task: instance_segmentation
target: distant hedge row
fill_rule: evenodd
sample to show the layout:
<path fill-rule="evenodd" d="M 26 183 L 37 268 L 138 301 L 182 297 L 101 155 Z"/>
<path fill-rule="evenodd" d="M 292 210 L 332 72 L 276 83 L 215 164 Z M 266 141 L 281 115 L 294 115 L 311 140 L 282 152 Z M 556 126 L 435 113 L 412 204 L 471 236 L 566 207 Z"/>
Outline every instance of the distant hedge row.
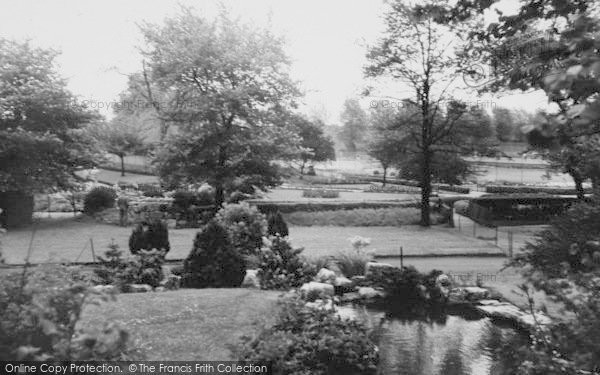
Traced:
<path fill-rule="evenodd" d="M 486 186 L 486 193 L 504 194 L 525 193 L 542 193 L 552 195 L 577 195 L 577 191 L 573 188 L 560 188 L 542 187 L 520 186 Z M 592 193 L 591 187 L 584 190 L 586 194 Z"/>
<path fill-rule="evenodd" d="M 300 211 L 312 212 L 338 210 L 348 210 L 370 208 L 374 209 L 379 208 L 391 208 L 395 207 L 399 208 L 414 207 L 419 207 L 419 202 L 313 202 L 255 202 L 249 202 L 249 203 L 256 206 L 263 214 L 273 213 L 278 211 L 282 213 L 288 213 Z"/>

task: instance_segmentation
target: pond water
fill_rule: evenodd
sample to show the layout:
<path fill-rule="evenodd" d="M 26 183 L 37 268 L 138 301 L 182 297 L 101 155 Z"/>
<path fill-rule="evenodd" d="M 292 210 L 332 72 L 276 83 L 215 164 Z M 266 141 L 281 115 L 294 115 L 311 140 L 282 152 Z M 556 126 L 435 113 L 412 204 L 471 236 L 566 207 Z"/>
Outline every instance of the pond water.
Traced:
<path fill-rule="evenodd" d="M 419 318 L 405 314 L 401 317 L 372 309 L 362 307 L 348 308 L 343 314 L 352 315 L 371 326 L 375 333 L 380 352 L 380 374 L 417 375 L 502 375 L 512 372 L 506 367 L 510 365 L 510 353 L 517 342 L 523 342 L 527 339 L 524 334 L 507 325 L 499 325 L 486 318 L 462 312 L 438 315 L 434 318 Z"/>

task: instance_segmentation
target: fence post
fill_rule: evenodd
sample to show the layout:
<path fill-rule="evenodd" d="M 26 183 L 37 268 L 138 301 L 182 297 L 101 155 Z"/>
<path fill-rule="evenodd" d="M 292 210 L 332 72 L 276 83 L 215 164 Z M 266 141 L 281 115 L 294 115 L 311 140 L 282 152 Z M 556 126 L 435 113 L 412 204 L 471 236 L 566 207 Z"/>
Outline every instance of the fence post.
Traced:
<path fill-rule="evenodd" d="M 91 236 L 90 238 L 90 242 L 92 255 L 94 263 L 96 262 L 96 258 L 94 248 L 93 242 L 93 238 Z"/>
<path fill-rule="evenodd" d="M 477 224 L 474 220 L 473 222 L 473 237 L 476 238 L 476 226 Z"/>
<path fill-rule="evenodd" d="M 508 248 L 509 258 L 512 258 L 513 256 L 513 233 L 514 232 L 510 231 L 508 233 Z"/>
<path fill-rule="evenodd" d="M 498 246 L 498 228 L 496 225 L 495 230 L 495 245 Z"/>

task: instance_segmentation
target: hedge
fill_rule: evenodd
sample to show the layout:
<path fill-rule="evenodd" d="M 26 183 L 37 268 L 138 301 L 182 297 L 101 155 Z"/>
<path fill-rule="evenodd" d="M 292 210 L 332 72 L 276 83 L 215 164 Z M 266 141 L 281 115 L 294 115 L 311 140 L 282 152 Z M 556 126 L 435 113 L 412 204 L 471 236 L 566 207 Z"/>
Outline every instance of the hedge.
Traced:
<path fill-rule="evenodd" d="M 283 214 L 300 211 L 315 212 L 321 211 L 344 210 L 348 210 L 364 208 L 383 208 L 396 207 L 400 208 L 409 207 L 419 207 L 420 203 L 416 202 L 332 202 L 276 202 L 254 201 L 249 201 L 250 204 L 256 206 L 258 210 L 265 214 L 274 213 L 278 211 Z"/>
<path fill-rule="evenodd" d="M 524 186 L 508 186 L 493 185 L 489 186 L 486 186 L 486 193 L 503 194 L 528 193 L 543 193 L 551 195 L 577 195 L 577 191 L 573 188 L 558 188 L 546 187 Z M 591 188 L 588 188 L 583 190 L 587 194 L 593 193 Z"/>

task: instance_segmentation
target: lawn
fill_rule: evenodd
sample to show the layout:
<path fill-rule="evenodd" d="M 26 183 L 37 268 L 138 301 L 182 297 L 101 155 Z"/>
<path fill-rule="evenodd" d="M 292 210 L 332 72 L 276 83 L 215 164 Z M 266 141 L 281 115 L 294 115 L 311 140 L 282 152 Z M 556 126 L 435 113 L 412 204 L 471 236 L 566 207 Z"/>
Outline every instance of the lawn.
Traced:
<path fill-rule="evenodd" d="M 401 245 L 406 255 L 501 254 L 502 250 L 494 246 L 491 242 L 470 237 L 467 233 L 461 233 L 455 229 L 435 226 L 428 229 L 413 225 L 398 227 L 350 227 L 316 226 L 308 227 L 290 226 L 290 238 L 294 246 L 304 247 L 306 256 L 334 255 L 341 250 L 351 249 L 349 238 L 358 235 L 371 238 L 372 242 L 370 248 L 383 255 L 397 255 Z M 92 261 L 90 238 L 92 238 L 96 255 L 104 253 L 113 239 L 127 254 L 128 250 L 128 241 L 132 228 L 98 223 L 91 219 L 83 217 L 74 218 L 67 214 L 66 217 L 55 219 L 41 218 L 36 226 L 31 261 L 35 263 L 50 261 Z M 22 263 L 26 256 L 34 227 L 10 230 L 2 240 L 2 251 L 7 263 Z M 191 248 L 197 229 L 178 229 L 169 231 L 171 250 L 166 258 L 182 259 L 187 256 Z"/>
<path fill-rule="evenodd" d="M 273 310 L 281 293 L 239 288 L 241 289 L 188 289 L 157 293 L 120 294 L 115 302 L 111 302 L 98 306 L 90 306 L 84 311 L 82 325 L 100 328 L 104 322 L 115 323 L 124 328 L 131 334 L 131 347 L 140 348 L 147 356 L 147 360 L 192 360 L 196 361 L 217 360 L 221 361 L 235 359 L 231 349 L 240 342 L 240 336 L 255 334 L 263 324 L 269 322 L 274 316 Z"/>

